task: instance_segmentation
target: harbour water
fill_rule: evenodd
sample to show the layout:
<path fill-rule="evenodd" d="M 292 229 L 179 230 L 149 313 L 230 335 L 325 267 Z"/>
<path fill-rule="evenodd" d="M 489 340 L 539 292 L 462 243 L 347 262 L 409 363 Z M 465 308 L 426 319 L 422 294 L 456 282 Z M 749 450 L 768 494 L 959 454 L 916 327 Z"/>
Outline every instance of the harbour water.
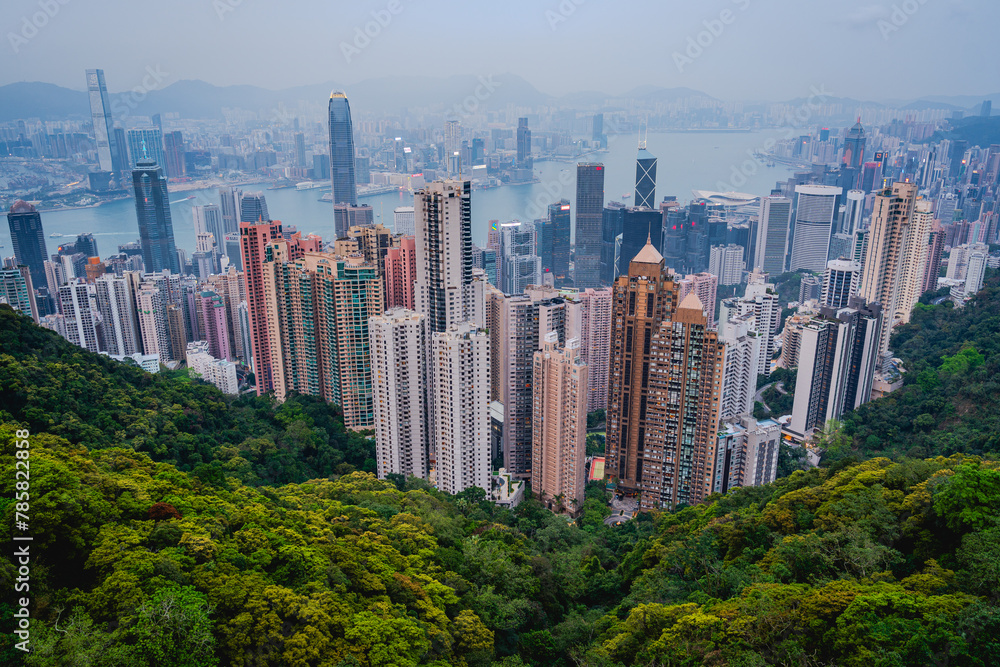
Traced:
<path fill-rule="evenodd" d="M 751 159 L 754 151 L 763 149 L 768 137 L 781 138 L 782 131 L 740 132 L 650 133 L 646 148 L 658 158 L 656 200 L 661 201 L 664 195 L 674 195 L 683 203 L 691 199 L 693 189 L 735 191 L 767 196 L 777 180 L 785 180 L 793 170 L 780 165 L 770 168 Z M 547 205 L 564 198 L 570 200 L 575 217 L 575 160 L 538 162 L 535 166 L 536 183 L 476 190 L 472 194 L 473 237 L 476 244 L 485 245 L 490 220 L 531 220 L 545 216 Z M 41 213 L 50 255 L 55 253 L 59 244 L 73 240 L 78 233 L 93 232 L 101 257 L 115 253 L 118 245 L 139 239 L 133 200 L 112 201 L 94 208 L 45 212 Z M 318 201 L 323 190 L 298 190 L 291 188 L 269 190 L 262 186 L 243 186 L 244 192 L 263 190 L 271 217 L 306 233 L 315 233 L 330 241 L 334 235 L 331 203 Z M 604 162 L 606 175 L 605 202 L 620 201 L 630 206 L 633 200 L 622 195 L 634 191 L 636 136 L 611 136 L 607 151 L 587 155 L 578 161 Z M 217 188 L 173 193 L 171 209 L 176 245 L 190 253 L 195 249 L 192 206 L 219 202 Z M 392 228 L 394 208 L 413 205 L 412 194 L 395 191 L 358 200 L 373 207 L 375 219 Z M 8 226 L 2 223 L 0 230 L 1 255 L 13 255 Z"/>

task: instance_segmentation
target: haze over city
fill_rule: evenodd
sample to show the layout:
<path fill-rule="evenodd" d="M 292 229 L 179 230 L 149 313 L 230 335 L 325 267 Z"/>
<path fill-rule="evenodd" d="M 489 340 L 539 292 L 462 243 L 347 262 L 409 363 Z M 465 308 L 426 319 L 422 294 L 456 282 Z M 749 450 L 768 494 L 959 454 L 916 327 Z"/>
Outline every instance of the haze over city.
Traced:
<path fill-rule="evenodd" d="M 724 0 L 708 3 L 644 0 L 623 4 L 594 0 L 517 0 L 499 5 L 453 1 L 332 2 L 309 0 L 282 5 L 252 0 L 179 0 L 161 4 L 111 0 L 95 3 L 52 0 L 53 9 L 43 10 L 37 0 L 9 0 L 0 10 L 7 48 L 0 49 L 0 84 L 38 80 L 80 90 L 79 63 L 101 63 L 118 92 L 140 84 L 149 65 L 169 74 L 170 82 L 196 78 L 218 86 L 253 85 L 275 90 L 332 81 L 344 85 L 381 77 L 517 74 L 543 93 L 557 96 L 586 91 L 616 96 L 644 86 L 693 88 L 723 100 L 779 101 L 801 97 L 810 85 L 823 85 L 836 96 L 879 101 L 910 100 L 929 95 L 985 95 L 1000 92 L 1000 74 L 992 67 L 994 30 L 1000 19 L 1000 5 L 988 0 L 909 0 L 905 2 L 854 0 L 803 3 Z M 34 31 L 23 25 L 41 10 L 55 14 Z M 949 34 L 962 34 L 960 43 L 948 43 Z"/>

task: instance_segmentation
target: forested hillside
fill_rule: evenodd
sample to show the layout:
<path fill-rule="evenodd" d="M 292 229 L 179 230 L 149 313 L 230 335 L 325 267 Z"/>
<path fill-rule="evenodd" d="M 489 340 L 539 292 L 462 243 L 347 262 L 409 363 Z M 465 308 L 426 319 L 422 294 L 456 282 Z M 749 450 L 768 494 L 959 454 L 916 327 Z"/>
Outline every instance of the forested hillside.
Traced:
<path fill-rule="evenodd" d="M 365 473 L 259 490 L 234 481 L 218 487 L 134 451 L 112 448 L 91 452 L 52 435 L 36 434 L 31 442 L 34 651 L 27 665 L 546 665 L 994 665 L 1000 658 L 1000 465 L 969 457 L 893 463 L 883 458 L 835 470 L 800 471 L 767 487 L 741 490 L 703 505 L 610 528 L 598 522 L 580 530 L 531 502 L 510 513 L 470 493 L 452 499 L 415 482 L 405 491 Z M 5 544 L 2 586 L 12 586 L 12 499 L 3 500 Z M 13 427 L 0 430 L 5 485 L 12 485 Z M 3 664 L 17 664 L 13 650 L 7 649 Z"/>
<path fill-rule="evenodd" d="M 765 487 L 743 489 L 673 513 L 645 515 L 616 528 L 602 524 L 608 511 L 602 485 L 591 485 L 582 521 L 572 525 L 529 500 L 513 511 L 498 509 L 474 489 L 452 498 L 417 480 L 379 481 L 366 471 L 369 441 L 345 433 L 334 408 L 299 398 L 277 407 L 265 398 L 226 399 L 210 386 L 142 372 L 82 351 L 0 306 L 0 465 L 5 490 L 14 488 L 14 430 L 31 428 L 32 639 L 35 652 L 26 658 L 6 644 L 0 663 L 52 666 L 209 665 L 381 666 L 386 665 L 616 666 L 621 665 L 938 665 L 983 667 L 1000 663 L 1000 462 L 972 455 L 856 463 L 845 459 L 824 468 L 798 472 Z M 941 333 L 928 338 L 950 357 L 930 368 L 942 384 L 925 388 L 915 381 L 899 392 L 969 391 L 995 356 L 988 332 L 1000 330 L 975 304 L 964 313 L 927 309 Z M 3 549 L 0 585 L 11 591 L 16 573 L 12 555 L 15 500 L 7 493 L 0 502 Z M 948 332 L 959 317 L 966 318 L 980 361 Z M 870 413 L 858 412 L 849 428 L 880 432 Z M 12 633 L 9 596 L 3 597 L 4 634 Z M 335 465 L 316 462 L 320 451 L 343 457 Z M 309 446 L 297 446 L 302 431 L 312 434 Z M 969 364 L 958 374 L 949 364 Z"/>
<path fill-rule="evenodd" d="M 853 455 L 862 458 L 881 455 L 894 457 L 907 456 L 918 458 L 962 452 L 971 454 L 1000 453 L 1000 292 L 1000 272 L 990 271 L 984 288 L 964 308 L 955 309 L 949 301 L 937 306 L 918 303 L 909 324 L 897 328 L 889 345 L 905 367 L 904 387 L 879 400 L 871 402 L 843 417 L 843 437 L 832 438 L 826 460 L 830 461 Z"/>
<path fill-rule="evenodd" d="M 374 444 L 364 436 L 346 431 L 338 408 L 312 397 L 294 396 L 279 407 L 271 397 L 226 397 L 211 385 L 142 370 L 81 349 L 52 332 L 39 327 L 8 307 L 0 307 L 0 420 L 24 422 L 33 432 L 47 432 L 93 449 L 119 445 L 147 453 L 153 460 L 170 462 L 205 479 L 235 477 L 248 484 L 281 484 L 361 470 L 375 471 Z"/>

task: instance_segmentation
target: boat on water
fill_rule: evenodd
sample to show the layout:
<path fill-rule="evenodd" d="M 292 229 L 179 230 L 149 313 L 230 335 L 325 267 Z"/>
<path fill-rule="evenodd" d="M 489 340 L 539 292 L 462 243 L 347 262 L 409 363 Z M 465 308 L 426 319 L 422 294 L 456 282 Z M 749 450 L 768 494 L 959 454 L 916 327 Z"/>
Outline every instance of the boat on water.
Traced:
<path fill-rule="evenodd" d="M 55 238 L 60 237 L 63 235 L 59 233 L 52 233 L 48 236 L 51 238 Z"/>
<path fill-rule="evenodd" d="M 296 184 L 296 190 L 299 191 L 315 189 L 319 189 L 328 184 L 320 182 L 311 181 L 307 181 Z"/>
<path fill-rule="evenodd" d="M 191 200 L 196 199 L 196 195 L 192 195 L 178 200 L 172 201 L 170 203 L 171 205 L 180 203 L 182 202 Z"/>
<path fill-rule="evenodd" d="M 632 193 L 627 192 L 622 195 L 623 200 L 624 199 L 627 199 L 632 197 Z"/>

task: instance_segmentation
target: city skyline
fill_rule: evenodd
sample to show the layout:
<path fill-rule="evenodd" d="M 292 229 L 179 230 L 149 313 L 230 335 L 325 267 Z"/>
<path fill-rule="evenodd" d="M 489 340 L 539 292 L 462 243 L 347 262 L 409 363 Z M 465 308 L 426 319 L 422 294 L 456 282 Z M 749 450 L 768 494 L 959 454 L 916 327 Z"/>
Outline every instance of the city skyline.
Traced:
<path fill-rule="evenodd" d="M 823 3 L 512 0 L 506 3 L 187 0 L 161 3 L 6 0 L 0 14 L 0 210 L 0 441 L 15 494 L 5 505 L 11 550 L 0 561 L 18 594 L 5 664 L 578 667 L 661 665 L 985 665 L 1000 654 L 1000 382 L 1000 70 L 994 64 L 997 0 L 845 0 Z"/>
<path fill-rule="evenodd" d="M 257 393 L 314 395 L 342 406 L 347 429 L 368 428 L 392 416 L 371 402 L 404 403 L 408 397 L 373 383 L 371 346 L 378 342 L 386 365 L 387 337 L 401 332 L 419 315 L 421 333 L 408 332 L 410 364 L 417 349 L 424 364 L 436 341 L 454 351 L 475 339 L 485 355 L 456 362 L 490 365 L 489 378 L 476 366 L 478 392 L 487 382 L 507 425 L 492 436 L 500 444 L 491 462 L 481 455 L 486 403 L 453 405 L 456 417 L 477 419 L 473 473 L 480 480 L 502 459 L 506 476 L 528 482 L 537 472 L 534 421 L 545 423 L 553 398 L 532 408 L 532 359 L 553 334 L 551 354 L 579 338 L 580 411 L 566 427 L 575 432 L 588 409 L 622 410 L 622 423 L 645 424 L 645 409 L 627 418 L 629 393 L 650 387 L 629 359 L 623 385 L 620 357 L 638 343 L 621 325 L 624 292 L 635 267 L 657 264 L 644 278 L 662 287 L 647 315 L 657 332 L 639 353 L 644 359 L 667 345 L 691 345 L 691 362 L 718 379 L 698 390 L 699 466 L 696 483 L 642 482 L 643 474 L 667 474 L 655 461 L 636 468 L 643 438 L 667 435 L 609 425 L 611 479 L 626 469 L 624 488 L 639 495 L 644 510 L 698 499 L 710 486 L 715 447 L 704 425 L 730 419 L 728 429 L 755 410 L 755 376 L 768 376 L 789 319 L 780 363 L 794 364 L 816 355 L 816 369 L 830 363 L 813 344 L 821 303 L 843 309 L 863 294 L 858 310 L 871 306 L 882 324 L 876 360 L 849 382 L 869 387 L 850 400 L 852 408 L 871 398 L 870 383 L 894 383 L 889 335 L 923 293 L 946 286 L 960 308 L 982 286 L 989 255 L 984 243 L 998 236 L 1000 154 L 995 143 L 967 131 L 992 113 L 988 98 L 960 124 L 967 111 L 949 111 L 946 104 L 910 113 L 905 109 L 870 110 L 844 121 L 853 103 L 815 92 L 798 108 L 811 116 L 746 152 L 752 159 L 732 168 L 729 183 L 692 190 L 690 199 L 666 175 L 658 185 L 659 154 L 671 172 L 686 158 L 673 141 L 647 149 L 650 127 L 753 133 L 788 123 L 788 107 L 772 104 L 763 112 L 709 99 L 689 107 L 698 94 L 657 101 L 656 84 L 641 91 L 647 100 L 629 111 L 502 110 L 405 111 L 402 117 L 356 114 L 339 86 L 291 114 L 283 110 L 270 120 L 228 111 L 226 124 L 193 124 L 177 111 L 117 116 L 102 70 L 85 70 L 91 94 L 93 144 L 79 143 L 78 122 L 53 130 L 36 118 L 0 124 L 0 139 L 12 157 L 96 163 L 97 170 L 70 184 L 109 201 L 131 167 L 140 242 L 101 259 L 93 233 L 81 233 L 33 270 L 44 290 L 21 285 L 29 271 L 18 248 L 7 264 L 9 298 L 36 321 L 116 357 L 158 356 L 162 363 L 188 365 L 227 391 L 234 386 L 230 369 L 253 371 Z M 440 460 L 433 429 L 425 435 L 380 429 L 380 451 L 396 461 L 381 467 L 382 474 L 410 467 L 435 483 Z M 265 190 L 243 192 L 246 175 L 260 172 L 271 185 L 265 189 L 331 190 L 319 198 L 330 217 L 325 236 L 300 231 L 299 224 L 316 224 L 298 211 L 270 211 Z M 477 190 L 528 185 L 539 195 L 514 219 L 486 205 L 491 219 L 486 249 L 477 246 L 472 226 Z M 844 412 L 823 381 L 816 382 L 808 418 L 801 395 L 791 417 L 804 441 L 825 424 L 814 408 L 831 400 L 830 420 Z M 174 244 L 169 182 L 176 192 L 203 191 L 191 207 L 195 251 Z M 897 242 L 895 222 L 887 222 L 887 193 L 904 187 L 919 224 Z M 451 376 L 439 376 L 419 413 L 433 421 Z M 626 140 L 638 133 L 638 150 L 626 162 L 610 152 L 608 134 Z M 359 197 L 397 191 L 390 228 L 382 205 L 358 204 Z M 748 187 L 744 175 L 781 164 L 770 187 Z M 778 296 L 785 270 L 799 274 L 797 301 Z M 403 309 L 398 322 L 369 336 L 369 320 L 375 323 L 392 307 Z M 427 449 L 424 463 L 402 463 L 399 442 Z M 86 332 L 87 298 L 99 302 L 93 335 Z M 950 248 L 945 278 L 935 281 L 928 274 Z M 685 381 L 676 371 L 656 370 L 665 386 Z M 669 416 L 672 402 L 655 399 L 648 409 Z M 327 98 L 325 121 L 317 121 L 314 106 Z M 941 138 L 940 131 L 966 129 L 964 136 Z M 830 267 L 855 266 L 852 274 L 831 273 Z M 138 328 L 129 319 L 127 301 L 136 309 Z M 33 240 L 45 245 L 38 219 Z"/>

